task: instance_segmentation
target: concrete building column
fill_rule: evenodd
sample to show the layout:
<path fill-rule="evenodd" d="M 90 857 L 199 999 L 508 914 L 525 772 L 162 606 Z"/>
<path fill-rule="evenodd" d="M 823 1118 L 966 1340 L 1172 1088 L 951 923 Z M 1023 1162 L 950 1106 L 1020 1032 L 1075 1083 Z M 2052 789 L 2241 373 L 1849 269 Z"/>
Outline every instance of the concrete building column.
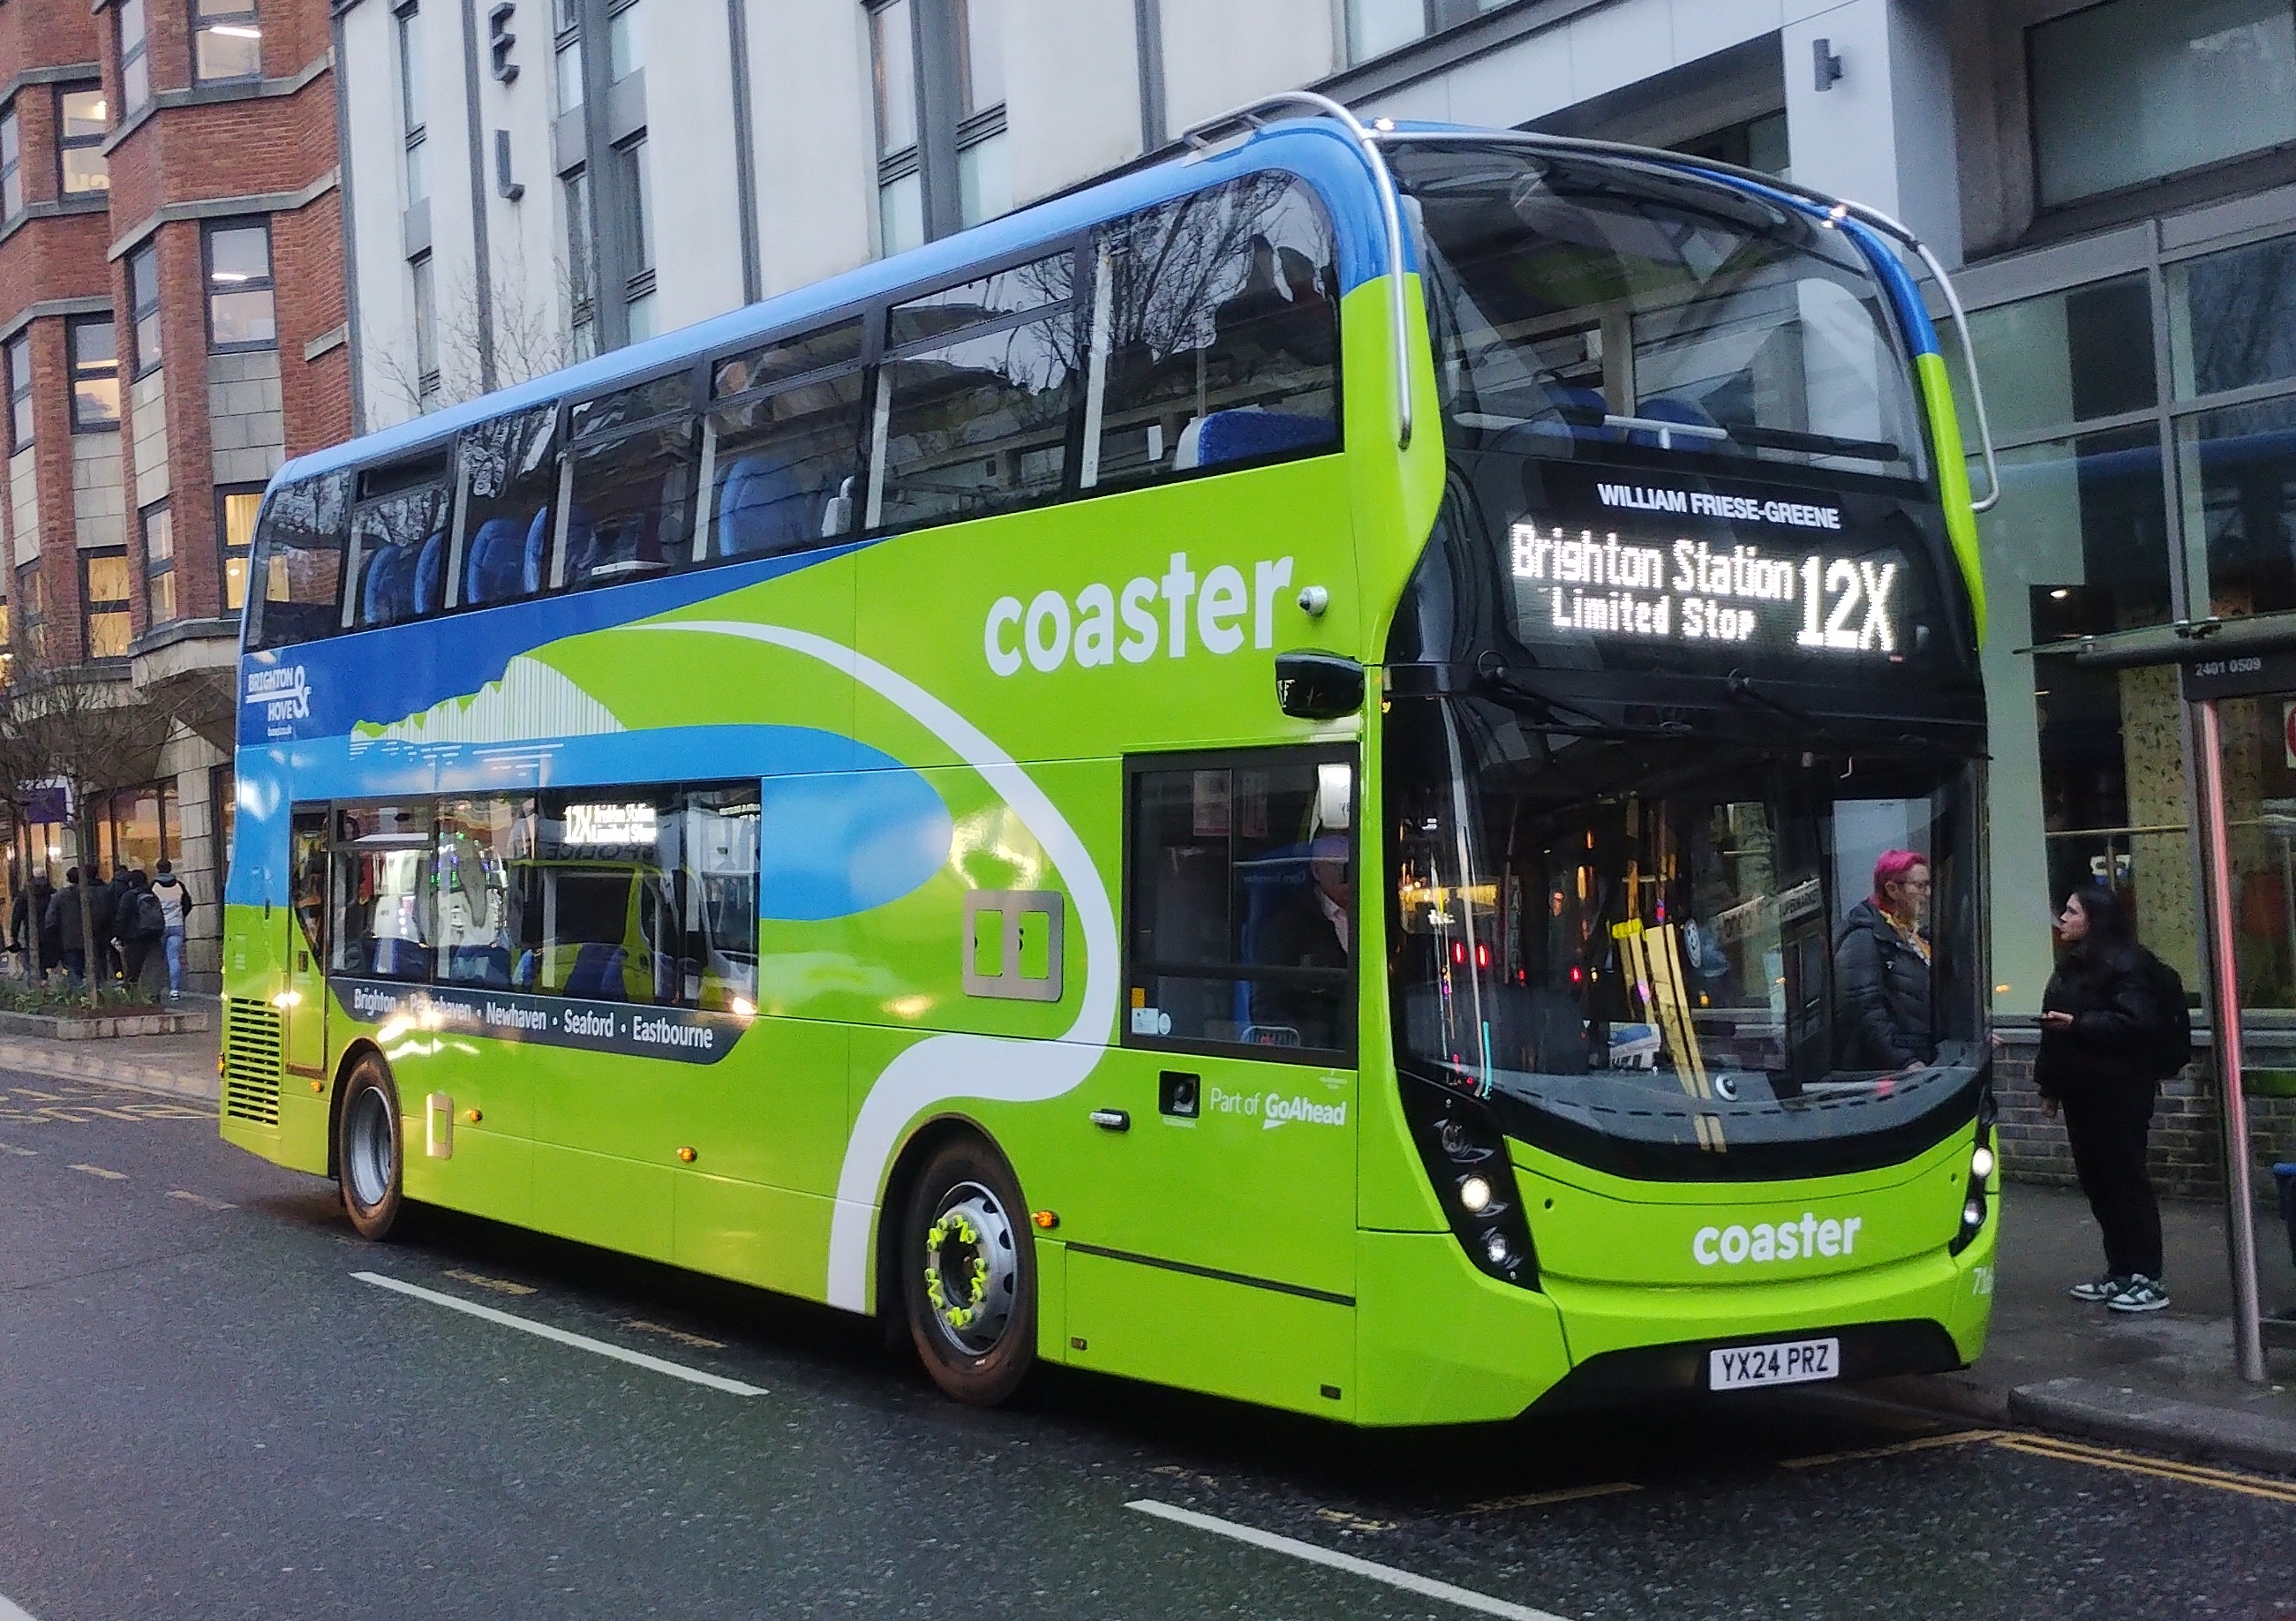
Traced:
<path fill-rule="evenodd" d="M 1870 205 L 1905 222 L 1924 239 L 1949 268 L 1961 264 L 1962 239 L 1951 68 L 1944 0 L 1849 0 L 1831 5 L 1801 0 L 1782 33 L 1789 144 L 1795 181 Z M 1840 65 L 1840 77 L 1821 89 L 1814 47 L 1821 38 Z"/>

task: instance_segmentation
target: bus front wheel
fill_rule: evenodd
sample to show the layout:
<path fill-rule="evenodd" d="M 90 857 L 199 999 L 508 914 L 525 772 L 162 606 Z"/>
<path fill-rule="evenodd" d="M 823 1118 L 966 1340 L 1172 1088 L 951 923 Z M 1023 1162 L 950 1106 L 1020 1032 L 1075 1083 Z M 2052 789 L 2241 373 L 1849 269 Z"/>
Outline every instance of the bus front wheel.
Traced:
<path fill-rule="evenodd" d="M 1036 1265 L 1029 1220 L 1013 1173 L 995 1150 L 980 1140 L 967 1136 L 947 1142 L 933 1154 L 914 1186 L 905 1218 L 900 1250 L 903 1291 L 912 1339 L 930 1375 L 945 1393 L 969 1404 L 995 1405 L 1012 1396 L 1035 1365 Z"/>
<path fill-rule="evenodd" d="M 337 1161 L 338 1178 L 344 1206 L 355 1228 L 367 1239 L 386 1238 L 398 1217 L 402 1204 L 402 1133 L 395 1083 L 381 1057 L 368 1053 L 355 1065 L 345 1080 L 338 1123 Z"/>

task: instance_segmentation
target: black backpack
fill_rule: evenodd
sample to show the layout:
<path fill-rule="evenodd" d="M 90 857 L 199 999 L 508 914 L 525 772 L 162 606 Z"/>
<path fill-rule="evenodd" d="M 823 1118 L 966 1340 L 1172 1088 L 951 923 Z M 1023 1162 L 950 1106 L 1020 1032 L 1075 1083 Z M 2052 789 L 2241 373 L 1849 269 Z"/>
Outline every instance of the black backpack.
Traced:
<path fill-rule="evenodd" d="M 2183 983 L 2176 970 L 2150 950 L 2139 950 L 2139 967 L 2146 985 L 2161 1011 L 2161 1022 L 2146 1039 L 2144 1052 L 2147 1074 L 2158 1081 L 2177 1077 L 2192 1057 L 2193 1022 Z"/>
<path fill-rule="evenodd" d="M 135 892 L 132 902 L 131 938 L 141 940 L 158 939 L 165 931 L 165 913 L 159 898 L 148 890 Z"/>

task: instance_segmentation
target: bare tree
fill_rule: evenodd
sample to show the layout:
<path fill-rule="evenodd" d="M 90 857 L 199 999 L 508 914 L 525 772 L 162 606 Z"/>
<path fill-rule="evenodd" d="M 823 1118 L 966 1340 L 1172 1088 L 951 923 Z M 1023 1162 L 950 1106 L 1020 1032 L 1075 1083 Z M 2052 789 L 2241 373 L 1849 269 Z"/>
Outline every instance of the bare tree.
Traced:
<path fill-rule="evenodd" d="M 529 274 L 521 251 L 495 263 L 488 289 L 492 305 L 488 319 L 482 322 L 476 271 L 459 269 L 435 294 L 435 315 L 438 373 L 430 388 L 411 341 L 383 340 L 369 330 L 365 347 L 366 362 L 391 393 L 417 413 L 463 403 L 488 392 L 480 363 L 482 333 L 491 330 L 496 388 L 511 387 L 561 369 L 585 357 L 567 323 L 567 314 L 586 300 L 587 294 L 562 259 L 554 260 L 548 274 L 539 279 Z"/>
<path fill-rule="evenodd" d="M 63 665 L 19 657 L 12 683 L 0 697 L 0 773 L 6 774 L 8 793 L 26 800 L 38 787 L 60 784 L 66 791 L 83 880 L 77 892 L 80 942 L 93 979 L 98 977 L 102 957 L 90 896 L 95 878 L 95 805 L 111 792 L 152 778 L 173 721 L 165 710 L 142 697 L 114 672 L 95 665 Z"/>

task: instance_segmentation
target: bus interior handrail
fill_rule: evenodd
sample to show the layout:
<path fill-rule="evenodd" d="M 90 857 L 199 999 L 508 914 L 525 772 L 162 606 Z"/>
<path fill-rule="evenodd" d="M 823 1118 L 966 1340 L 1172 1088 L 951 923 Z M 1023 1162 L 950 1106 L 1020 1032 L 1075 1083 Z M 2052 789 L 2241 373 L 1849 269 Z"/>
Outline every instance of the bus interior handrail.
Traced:
<path fill-rule="evenodd" d="M 1713 174 L 1787 194 L 1835 219 L 1852 218 L 1899 243 L 1917 257 L 1939 287 L 1956 332 L 1975 416 L 1980 451 L 1986 468 L 1988 490 L 1982 499 L 1972 498 L 1972 512 L 1989 512 L 2002 498 L 2001 477 L 1967 317 L 1952 281 L 1931 249 L 1905 224 L 1867 205 L 1830 196 L 1810 187 L 1738 165 L 1620 143 L 1520 130 L 1398 130 L 1383 119 L 1368 130 L 1349 115 L 1346 121 L 1367 141 L 1377 144 L 1469 142 L 1520 146 L 1636 160 L 1647 166 Z"/>
<path fill-rule="evenodd" d="M 1390 273 L 1398 448 L 1408 449 L 1414 432 L 1414 404 L 1407 299 L 1405 285 L 1406 259 L 1399 192 L 1374 135 L 1341 103 L 1316 93 L 1302 90 L 1278 93 L 1253 100 L 1184 129 L 1180 138 L 1197 152 L 1208 149 L 1219 134 L 1240 127 L 1257 130 L 1267 121 L 1260 115 L 1288 108 L 1307 110 L 1340 123 L 1360 150 L 1380 193 Z"/>

